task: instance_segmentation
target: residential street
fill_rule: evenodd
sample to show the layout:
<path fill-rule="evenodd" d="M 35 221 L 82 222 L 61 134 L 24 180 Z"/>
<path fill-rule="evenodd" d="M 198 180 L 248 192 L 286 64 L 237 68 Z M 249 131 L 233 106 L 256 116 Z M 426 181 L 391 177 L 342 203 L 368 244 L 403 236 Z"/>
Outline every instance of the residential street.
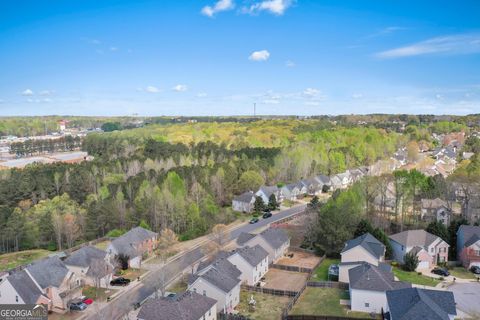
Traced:
<path fill-rule="evenodd" d="M 100 307 L 100 310 L 96 310 L 95 314 L 86 314 L 83 319 L 93 320 L 100 319 L 118 319 L 133 309 L 133 305 L 138 302 L 142 301 L 154 293 L 155 289 L 160 281 L 162 273 L 156 271 L 152 271 L 145 276 L 142 280 L 142 284 L 126 291 L 112 301 Z M 204 254 L 199 247 L 195 247 L 193 250 L 187 251 L 179 255 L 173 260 L 168 263 L 164 268 L 166 268 L 165 279 L 167 283 L 173 280 L 192 265 L 203 258 Z M 261 219 L 257 224 L 246 224 L 242 225 L 230 232 L 231 240 L 235 239 L 243 232 L 252 232 L 260 228 L 265 227 L 271 223 L 295 215 L 304 211 L 306 207 L 306 203 L 283 210 L 275 214 L 270 218 L 266 219 Z M 160 265 L 158 270 L 163 269 Z"/>

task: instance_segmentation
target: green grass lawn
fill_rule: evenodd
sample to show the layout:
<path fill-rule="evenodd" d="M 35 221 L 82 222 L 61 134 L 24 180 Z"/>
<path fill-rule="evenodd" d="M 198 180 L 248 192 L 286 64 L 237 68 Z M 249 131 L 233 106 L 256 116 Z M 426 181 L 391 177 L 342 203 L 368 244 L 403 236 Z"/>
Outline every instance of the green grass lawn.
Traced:
<path fill-rule="evenodd" d="M 423 275 L 420 275 L 416 272 L 410 272 L 403 270 L 398 267 L 393 267 L 393 272 L 396 277 L 401 281 L 409 282 L 413 284 L 423 285 L 428 286 L 434 287 L 442 281 Z"/>
<path fill-rule="evenodd" d="M 103 288 L 96 288 L 92 286 L 85 286 L 82 290 L 82 295 L 87 296 L 85 297 L 91 298 L 95 301 L 104 301 L 110 296 L 112 295 L 117 291 L 115 290 Z"/>
<path fill-rule="evenodd" d="M 126 270 L 121 270 L 117 275 L 131 280 L 132 281 L 138 279 L 136 278 L 146 273 L 148 271 L 144 269 L 136 269 L 130 268 Z"/>
<path fill-rule="evenodd" d="M 291 315 L 318 315 L 343 317 L 364 318 L 369 318 L 369 314 L 365 313 L 350 311 L 347 306 L 340 305 L 340 299 L 345 296 L 342 289 L 328 288 L 321 288 L 307 287 L 299 299 L 290 312 Z"/>
<path fill-rule="evenodd" d="M 180 280 L 167 287 L 167 291 L 176 293 L 180 293 L 186 291 L 187 289 L 187 284 L 185 281 L 181 280 Z"/>
<path fill-rule="evenodd" d="M 290 298 L 281 296 L 277 296 L 242 290 L 240 294 L 240 302 L 236 309 L 240 314 L 256 320 L 263 320 L 280 319 L 282 311 L 290 301 Z M 249 306 L 249 302 L 251 298 L 252 295 L 256 303 L 255 309 L 253 309 Z"/>
<path fill-rule="evenodd" d="M 314 271 L 312 275 L 311 280 L 318 281 L 327 281 L 328 279 L 328 270 L 330 265 L 332 264 L 336 264 L 340 263 L 340 260 L 338 259 L 325 258 L 322 262 Z"/>
<path fill-rule="evenodd" d="M 14 268 L 18 266 L 28 264 L 36 260 L 42 259 L 52 253 L 51 251 L 40 249 L 36 249 L 32 250 L 28 250 L 11 253 L 0 255 L 0 270 L 6 270 Z"/>
<path fill-rule="evenodd" d="M 450 273 L 453 277 L 465 279 L 476 279 L 475 275 L 473 273 L 466 269 L 462 267 L 453 267 L 455 268 L 450 268 L 448 269 Z"/>

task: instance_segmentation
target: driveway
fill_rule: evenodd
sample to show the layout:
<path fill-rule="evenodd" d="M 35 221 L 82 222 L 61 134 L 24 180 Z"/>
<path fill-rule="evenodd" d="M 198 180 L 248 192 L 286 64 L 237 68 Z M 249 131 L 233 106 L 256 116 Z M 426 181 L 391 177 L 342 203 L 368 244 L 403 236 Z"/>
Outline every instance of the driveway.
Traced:
<path fill-rule="evenodd" d="M 480 283 L 470 282 L 472 283 L 457 283 L 448 287 L 447 291 L 448 290 L 454 293 L 456 304 L 457 302 L 457 309 L 464 312 L 468 314 L 480 314 L 480 305 L 479 301 L 480 293 Z"/>

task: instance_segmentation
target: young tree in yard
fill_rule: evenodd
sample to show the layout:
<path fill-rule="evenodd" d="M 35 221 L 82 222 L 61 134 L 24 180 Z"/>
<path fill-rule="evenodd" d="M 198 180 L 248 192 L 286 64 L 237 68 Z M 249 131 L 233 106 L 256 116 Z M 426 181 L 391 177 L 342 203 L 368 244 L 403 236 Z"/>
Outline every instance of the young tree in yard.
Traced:
<path fill-rule="evenodd" d="M 315 210 L 319 208 L 320 204 L 318 196 L 315 195 L 308 204 L 308 208 Z"/>
<path fill-rule="evenodd" d="M 439 237 L 445 241 L 448 241 L 448 231 L 446 227 L 443 223 L 436 221 L 434 221 L 430 223 L 425 230 L 426 231 Z"/>
<path fill-rule="evenodd" d="M 374 229 L 370 222 L 369 221 L 365 219 L 361 219 L 359 223 L 358 224 L 353 236 L 355 237 L 355 238 L 367 233 L 373 234 Z"/>
<path fill-rule="evenodd" d="M 128 269 L 129 265 L 129 263 L 130 257 L 124 254 L 119 254 L 115 256 L 115 260 L 119 267 L 123 270 L 124 270 Z"/>
<path fill-rule="evenodd" d="M 379 228 L 375 228 L 372 233 L 373 236 L 378 240 L 384 244 L 385 248 L 385 257 L 386 259 L 390 259 L 392 257 L 393 251 L 391 244 L 388 237 L 383 230 Z"/>
<path fill-rule="evenodd" d="M 76 240 L 80 237 L 81 231 L 81 224 L 78 220 L 77 216 L 74 215 L 70 213 L 66 213 L 63 217 L 63 230 L 66 242 L 68 248 L 70 248 L 74 246 Z"/>
<path fill-rule="evenodd" d="M 448 227 L 448 241 L 446 241 L 450 244 L 449 251 L 449 255 L 450 259 L 455 260 L 457 257 L 457 250 L 456 246 L 457 240 L 457 232 L 461 225 L 469 225 L 468 219 L 464 218 L 460 218 L 462 219 L 457 219 L 452 221 Z"/>
<path fill-rule="evenodd" d="M 212 231 L 210 237 L 211 242 L 217 247 L 217 250 L 221 250 L 226 243 L 230 240 L 230 234 L 227 226 L 223 224 L 216 224 L 212 229 Z"/>
<path fill-rule="evenodd" d="M 176 234 L 172 230 L 168 229 L 163 229 L 160 233 L 158 240 L 158 245 L 157 254 L 161 261 L 162 267 L 159 271 L 159 277 L 155 283 L 155 294 L 157 297 L 159 289 L 160 290 L 162 298 L 165 294 L 165 292 L 168 281 L 166 278 L 166 268 L 165 266 L 168 259 L 174 252 L 174 247 L 178 242 L 178 238 Z"/>
<path fill-rule="evenodd" d="M 414 254 L 414 253 L 410 252 L 406 254 L 404 258 L 404 262 L 403 269 L 407 271 L 412 272 L 418 267 L 419 261 L 418 257 Z"/>
<path fill-rule="evenodd" d="M 257 215 L 258 214 L 261 212 L 265 209 L 265 205 L 262 198 L 259 196 L 258 195 L 255 199 L 254 206 L 254 211 Z"/>
<path fill-rule="evenodd" d="M 272 194 L 269 198 L 268 209 L 272 210 L 270 211 L 276 210 L 279 206 L 278 202 L 277 202 L 275 194 Z"/>

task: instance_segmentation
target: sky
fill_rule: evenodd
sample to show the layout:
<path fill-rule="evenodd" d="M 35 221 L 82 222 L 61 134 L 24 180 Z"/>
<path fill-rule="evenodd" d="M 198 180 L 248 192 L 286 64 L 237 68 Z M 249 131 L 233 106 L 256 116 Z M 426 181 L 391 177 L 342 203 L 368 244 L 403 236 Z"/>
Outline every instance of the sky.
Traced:
<path fill-rule="evenodd" d="M 0 5 L 0 116 L 13 115 L 182 115 L 187 116 L 252 115 L 254 102 L 258 114 L 281 115 L 359 114 L 376 113 L 443 114 L 462 114 L 480 113 L 480 1 L 422 0 L 181 0 L 144 1 L 140 0 L 31 0 L 1 0 Z"/>

